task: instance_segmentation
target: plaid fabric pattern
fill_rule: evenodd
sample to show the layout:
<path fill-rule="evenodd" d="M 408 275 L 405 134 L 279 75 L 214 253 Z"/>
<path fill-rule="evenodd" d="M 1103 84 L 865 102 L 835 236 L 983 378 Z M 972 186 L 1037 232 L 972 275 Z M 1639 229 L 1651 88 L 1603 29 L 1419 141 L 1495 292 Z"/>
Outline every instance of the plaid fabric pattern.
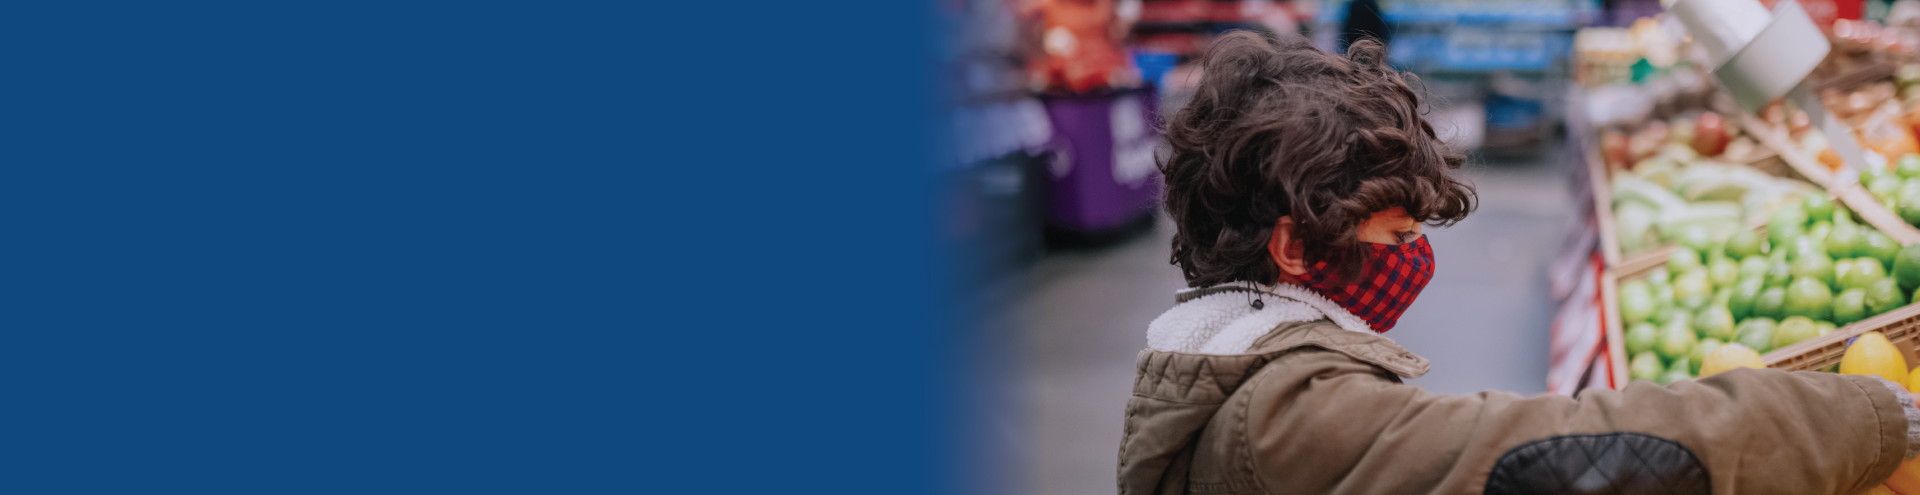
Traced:
<path fill-rule="evenodd" d="M 1432 277 L 1435 269 L 1434 253 L 1423 235 L 1416 242 L 1394 245 L 1368 243 L 1371 252 L 1356 283 L 1339 285 L 1320 274 L 1327 272 L 1327 262 L 1316 263 L 1301 279 L 1309 289 L 1331 300 L 1365 321 L 1379 334 L 1390 330 Z"/>

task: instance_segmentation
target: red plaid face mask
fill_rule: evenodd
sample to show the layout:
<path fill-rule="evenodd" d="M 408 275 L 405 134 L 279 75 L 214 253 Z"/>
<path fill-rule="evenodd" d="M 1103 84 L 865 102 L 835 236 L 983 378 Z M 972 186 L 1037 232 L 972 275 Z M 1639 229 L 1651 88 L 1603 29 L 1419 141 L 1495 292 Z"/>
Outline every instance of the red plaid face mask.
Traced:
<path fill-rule="evenodd" d="M 1391 329 L 1401 315 L 1432 277 L 1435 269 L 1435 257 L 1426 239 L 1423 235 L 1414 242 L 1395 245 L 1367 243 L 1368 255 L 1359 278 L 1355 278 L 1355 283 L 1340 285 L 1333 281 L 1326 262 L 1317 262 L 1300 279 L 1307 288 L 1326 297 L 1368 323 L 1379 334 Z"/>

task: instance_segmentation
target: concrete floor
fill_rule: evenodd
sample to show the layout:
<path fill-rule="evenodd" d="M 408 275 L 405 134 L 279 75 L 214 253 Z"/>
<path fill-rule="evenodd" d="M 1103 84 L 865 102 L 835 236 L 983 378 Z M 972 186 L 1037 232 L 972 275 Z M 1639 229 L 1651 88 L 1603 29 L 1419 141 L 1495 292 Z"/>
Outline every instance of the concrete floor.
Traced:
<path fill-rule="evenodd" d="M 1052 495 L 1104 495 L 1114 493 L 1116 462 L 1124 405 L 1130 395 L 1135 356 L 1144 346 L 1147 323 L 1171 306 L 1174 291 L 1186 287 L 1178 270 L 1167 263 L 1172 225 L 1163 220 L 1153 233 L 1106 249 L 1049 254 L 1025 278 L 1006 325 L 1025 346 L 1009 404 L 1019 408 L 998 431 L 1013 450 L 1012 484 L 1029 493 Z M 1565 171 L 1553 162 L 1560 153 L 1548 152 L 1532 160 L 1477 165 L 1467 171 L 1482 200 L 1478 212 L 1453 227 L 1427 230 L 1438 261 L 1437 275 L 1387 336 L 1434 363 L 1429 375 L 1409 382 L 1441 393 L 1462 394 L 1494 389 L 1533 394 L 1545 391 L 1549 321 L 1553 307 L 1547 286 L 1547 265 L 1561 248 L 1574 216 Z"/>

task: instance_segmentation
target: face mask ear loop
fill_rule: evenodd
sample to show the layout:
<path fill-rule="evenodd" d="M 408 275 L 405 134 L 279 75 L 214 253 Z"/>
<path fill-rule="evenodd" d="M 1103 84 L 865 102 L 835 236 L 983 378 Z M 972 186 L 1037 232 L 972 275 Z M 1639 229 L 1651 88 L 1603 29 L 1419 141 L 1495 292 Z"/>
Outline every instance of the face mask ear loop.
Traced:
<path fill-rule="evenodd" d="M 1252 309 L 1253 307 L 1256 311 L 1264 309 L 1264 302 L 1258 297 L 1264 292 L 1259 289 L 1258 284 L 1247 282 L 1248 285 L 1240 292 L 1245 292 L 1244 299 Z"/>

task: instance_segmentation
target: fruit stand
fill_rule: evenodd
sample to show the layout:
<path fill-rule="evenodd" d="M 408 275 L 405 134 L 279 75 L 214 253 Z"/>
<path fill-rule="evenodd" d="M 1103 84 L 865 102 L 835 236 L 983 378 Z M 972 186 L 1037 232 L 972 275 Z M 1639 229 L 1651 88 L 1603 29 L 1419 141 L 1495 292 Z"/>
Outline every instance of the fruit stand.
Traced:
<path fill-rule="evenodd" d="M 1799 109 L 1792 98 L 1778 98 L 1757 111 L 1736 101 L 1675 24 L 1648 19 L 1631 27 L 1584 30 L 1575 37 L 1579 87 L 1569 99 L 1569 168 L 1589 216 L 1583 242 L 1574 242 L 1562 260 L 1590 259 L 1554 273 L 1563 318 L 1556 319 L 1549 390 L 1569 394 L 1586 387 L 1622 388 L 1636 378 L 1665 383 L 1700 376 L 1702 362 L 1722 346 L 1750 349 L 1766 367 L 1800 370 L 1836 370 L 1853 341 L 1866 334 L 1881 336 L 1912 363 L 1915 338 L 1920 338 L 1920 304 L 1910 305 L 1920 287 L 1920 155 L 1915 132 L 1920 120 L 1920 14 L 1913 19 L 1890 18 L 1887 25 L 1844 19 L 1833 21 L 1826 33 L 1834 48 L 1795 89 L 1817 95 L 1821 109 Z M 1845 126 L 1847 143 L 1833 143 L 1820 124 L 1827 115 Z M 1835 144 L 1855 145 L 1861 164 L 1840 157 L 1856 151 Z M 1581 338 L 1582 332 L 1600 332 L 1599 338 Z"/>

